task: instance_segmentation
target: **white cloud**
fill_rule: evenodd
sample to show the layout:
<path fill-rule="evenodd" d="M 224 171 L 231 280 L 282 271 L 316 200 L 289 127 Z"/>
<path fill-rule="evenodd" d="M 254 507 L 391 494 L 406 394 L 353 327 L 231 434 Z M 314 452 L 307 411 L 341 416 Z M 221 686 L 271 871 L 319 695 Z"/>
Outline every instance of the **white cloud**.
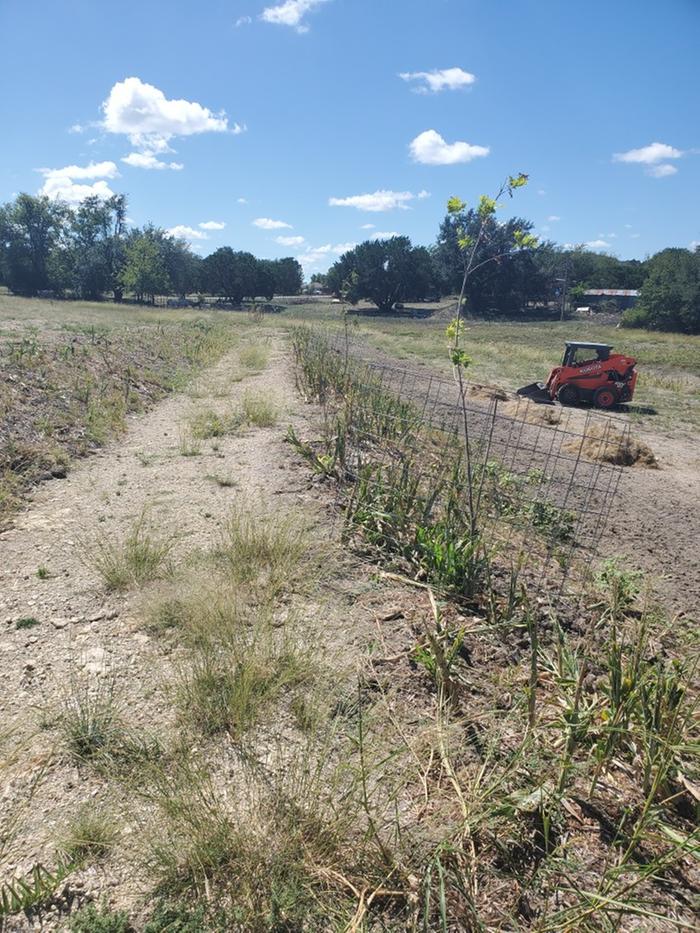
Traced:
<path fill-rule="evenodd" d="M 667 144 L 654 142 L 647 146 L 620 153 L 613 154 L 613 161 L 618 162 L 630 163 L 653 164 L 669 159 L 676 159 L 682 156 L 683 152 Z"/>
<path fill-rule="evenodd" d="M 151 152 L 133 152 L 120 160 L 133 167 L 142 168 L 150 170 L 169 170 L 180 171 L 185 167 L 182 163 L 174 162 L 167 162 L 160 160 Z"/>
<path fill-rule="evenodd" d="M 207 230 L 218 231 L 223 230 L 226 226 L 226 222 L 212 221 L 208 221 L 204 222 L 200 222 L 198 225 L 200 229 Z"/>
<path fill-rule="evenodd" d="M 257 218 L 251 223 L 255 226 L 261 229 L 268 230 L 284 229 L 285 228 L 292 229 L 292 225 L 289 224 L 280 220 L 276 220 L 268 218 Z"/>
<path fill-rule="evenodd" d="M 314 266 L 324 262 L 327 266 L 335 258 L 355 248 L 357 244 L 353 242 L 332 245 L 331 243 L 315 248 L 311 248 L 304 254 L 297 256 L 298 261 L 305 267 Z"/>
<path fill-rule="evenodd" d="M 309 28 L 304 21 L 304 16 L 328 0 L 284 0 L 284 2 L 265 8 L 260 17 L 265 22 L 278 25 L 283 25 L 291 27 L 301 34 L 308 32 Z"/>
<path fill-rule="evenodd" d="M 81 134 L 85 131 L 85 127 L 78 123 L 75 123 L 69 127 L 68 132 L 72 134 Z"/>
<path fill-rule="evenodd" d="M 240 28 L 241 26 L 251 24 L 252 22 L 252 17 L 245 15 L 246 16 L 241 16 L 236 20 L 235 25 L 236 28 Z"/>
<path fill-rule="evenodd" d="M 692 251 L 694 251 L 700 248 L 700 240 L 694 240 L 690 243 L 688 248 Z"/>
<path fill-rule="evenodd" d="M 550 222 L 557 222 L 561 220 L 561 217 L 557 215 L 551 215 L 546 218 Z"/>
<path fill-rule="evenodd" d="M 677 167 L 668 163 L 663 163 L 649 167 L 646 171 L 646 174 L 656 178 L 661 178 L 670 176 L 676 174 L 678 171 Z"/>
<path fill-rule="evenodd" d="M 208 239 L 207 234 L 201 231 L 186 225 L 178 225 L 166 230 L 166 233 L 170 236 L 177 239 L 184 239 L 189 241 L 196 240 L 204 240 Z"/>
<path fill-rule="evenodd" d="M 375 224 L 369 223 L 367 223 L 362 225 L 360 229 L 369 230 L 371 230 L 375 228 Z"/>
<path fill-rule="evenodd" d="M 611 244 L 602 239 L 598 239 L 585 243 L 585 247 L 591 250 L 599 250 L 606 249 L 610 248 Z"/>
<path fill-rule="evenodd" d="M 129 77 L 113 85 L 107 98 L 101 106 L 103 114 L 103 128 L 110 133 L 126 135 L 133 146 L 141 151 L 126 157 L 130 164 L 140 164 L 131 157 L 140 155 L 147 157 L 155 154 L 173 151 L 168 142 L 175 137 L 188 136 L 209 132 L 243 132 L 245 128 L 236 123 L 230 128 L 224 112 L 216 114 L 199 103 L 182 99 L 168 99 L 161 90 L 135 77 Z M 152 159 L 149 165 L 142 161 L 139 167 L 152 168 L 166 168 L 166 163 L 158 164 L 158 160 Z M 180 163 L 169 163 L 169 168 Z"/>
<path fill-rule="evenodd" d="M 419 85 L 412 90 L 417 93 L 436 93 L 446 90 L 453 90 L 468 87 L 476 81 L 476 77 L 460 68 L 456 67 L 440 70 L 435 70 L 428 72 L 412 72 L 400 73 L 398 77 L 407 82 L 417 81 Z"/>
<path fill-rule="evenodd" d="M 447 143 L 443 137 L 434 130 L 430 129 L 418 135 L 410 144 L 409 149 L 414 161 L 424 164 L 435 165 L 446 165 L 470 162 L 475 158 L 487 156 L 491 150 L 487 147 L 474 145 L 461 141 Z"/>
<path fill-rule="evenodd" d="M 248 200 L 247 199 L 243 197 L 239 197 L 237 200 L 237 203 L 242 204 L 247 204 L 248 202 Z"/>
<path fill-rule="evenodd" d="M 114 193 L 104 179 L 112 179 L 119 176 L 117 164 L 111 161 L 104 161 L 99 163 L 90 162 L 87 166 L 71 165 L 56 169 L 43 168 L 38 170 L 44 178 L 44 183 L 39 193 L 53 199 L 63 200 L 71 204 L 76 204 L 88 197 L 95 196 L 105 199 L 111 197 Z M 76 182 L 87 181 L 92 181 L 92 184 L 81 184 Z"/>
<path fill-rule="evenodd" d="M 431 194 L 426 189 L 422 190 L 418 193 L 417 198 L 420 200 L 426 199 L 431 197 Z"/>
<path fill-rule="evenodd" d="M 383 212 L 398 209 L 408 210 L 407 203 L 419 197 L 411 192 L 398 192 L 382 189 L 375 192 L 342 198 L 330 197 L 329 206 L 353 207 L 366 212 Z"/>
<path fill-rule="evenodd" d="M 385 240 L 390 239 L 394 237 L 401 236 L 401 234 L 395 231 L 391 231 L 389 232 L 377 232 L 372 235 L 372 239 L 379 240 Z"/>
<path fill-rule="evenodd" d="M 642 235 L 639 233 L 632 233 L 631 235 L 630 233 L 630 238 L 634 238 L 635 239 L 640 237 Z"/>
<path fill-rule="evenodd" d="M 279 236 L 274 239 L 278 244 L 289 247 L 302 245 L 305 241 L 305 238 L 302 236 Z"/>

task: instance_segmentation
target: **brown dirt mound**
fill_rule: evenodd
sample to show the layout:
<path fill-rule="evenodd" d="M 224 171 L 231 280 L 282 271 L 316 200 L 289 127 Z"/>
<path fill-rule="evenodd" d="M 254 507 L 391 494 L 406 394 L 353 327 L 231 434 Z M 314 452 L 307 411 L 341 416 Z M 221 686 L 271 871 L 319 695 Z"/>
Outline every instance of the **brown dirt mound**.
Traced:
<path fill-rule="evenodd" d="M 603 426 L 593 425 L 582 440 L 574 440 L 564 445 L 565 449 L 572 453 L 586 457 L 587 459 L 625 466 L 640 466 L 653 469 L 658 469 L 659 465 L 655 455 L 649 446 L 635 438 L 629 433 L 625 434 Z"/>
<path fill-rule="evenodd" d="M 507 416 L 533 424 L 540 424 L 559 425 L 562 419 L 562 412 L 558 407 L 533 403 L 533 402 L 514 399 L 498 409 Z"/>

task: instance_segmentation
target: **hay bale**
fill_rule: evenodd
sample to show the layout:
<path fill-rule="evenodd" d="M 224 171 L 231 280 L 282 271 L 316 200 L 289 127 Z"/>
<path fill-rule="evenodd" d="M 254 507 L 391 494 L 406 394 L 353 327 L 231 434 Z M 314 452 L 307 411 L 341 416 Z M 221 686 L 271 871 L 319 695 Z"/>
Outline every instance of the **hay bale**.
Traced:
<path fill-rule="evenodd" d="M 658 469 L 659 465 L 654 453 L 649 446 L 628 433 L 624 434 L 608 426 L 593 425 L 581 440 L 574 440 L 563 445 L 565 450 L 578 456 L 582 456 L 589 460 L 625 466 L 639 466 L 652 469 Z"/>

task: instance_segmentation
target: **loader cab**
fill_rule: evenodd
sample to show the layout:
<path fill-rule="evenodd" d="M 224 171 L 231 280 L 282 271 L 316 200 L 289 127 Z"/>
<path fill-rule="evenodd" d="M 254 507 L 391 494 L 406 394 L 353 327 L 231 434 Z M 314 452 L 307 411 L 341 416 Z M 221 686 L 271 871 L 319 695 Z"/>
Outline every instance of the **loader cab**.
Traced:
<path fill-rule="evenodd" d="M 604 362 L 609 359 L 612 346 L 598 343 L 591 343 L 575 341 L 567 341 L 564 355 L 562 363 L 562 367 L 575 367 L 598 362 Z"/>

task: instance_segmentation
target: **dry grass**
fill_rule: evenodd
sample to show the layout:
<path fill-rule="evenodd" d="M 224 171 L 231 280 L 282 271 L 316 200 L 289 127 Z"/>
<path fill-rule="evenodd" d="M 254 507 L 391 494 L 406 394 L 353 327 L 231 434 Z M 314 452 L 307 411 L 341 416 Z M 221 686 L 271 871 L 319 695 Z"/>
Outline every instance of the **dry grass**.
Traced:
<path fill-rule="evenodd" d="M 67 827 L 59 842 L 59 849 L 68 861 L 77 865 L 81 865 L 102 860 L 108 856 L 118 838 L 118 826 L 112 814 L 91 802 L 82 806 Z"/>
<path fill-rule="evenodd" d="M 165 535 L 154 527 L 144 511 L 124 536 L 116 539 L 103 534 L 90 544 L 84 543 L 82 549 L 84 562 L 101 576 L 107 590 L 114 591 L 123 590 L 159 579 L 171 572 L 171 554 L 176 542 L 175 535 Z"/>
<path fill-rule="evenodd" d="M 654 453 L 648 445 L 634 437 L 630 432 L 623 433 L 614 429 L 609 425 L 604 426 L 594 425 L 588 429 L 584 438 L 569 442 L 563 446 L 572 454 L 579 455 L 591 460 L 611 463 L 626 466 L 639 466 L 657 470 L 659 465 Z"/>
<path fill-rule="evenodd" d="M 269 352 L 268 348 L 261 344 L 248 344 L 239 350 L 239 360 L 242 367 L 247 370 L 260 372 L 267 367 L 269 360 Z"/>

